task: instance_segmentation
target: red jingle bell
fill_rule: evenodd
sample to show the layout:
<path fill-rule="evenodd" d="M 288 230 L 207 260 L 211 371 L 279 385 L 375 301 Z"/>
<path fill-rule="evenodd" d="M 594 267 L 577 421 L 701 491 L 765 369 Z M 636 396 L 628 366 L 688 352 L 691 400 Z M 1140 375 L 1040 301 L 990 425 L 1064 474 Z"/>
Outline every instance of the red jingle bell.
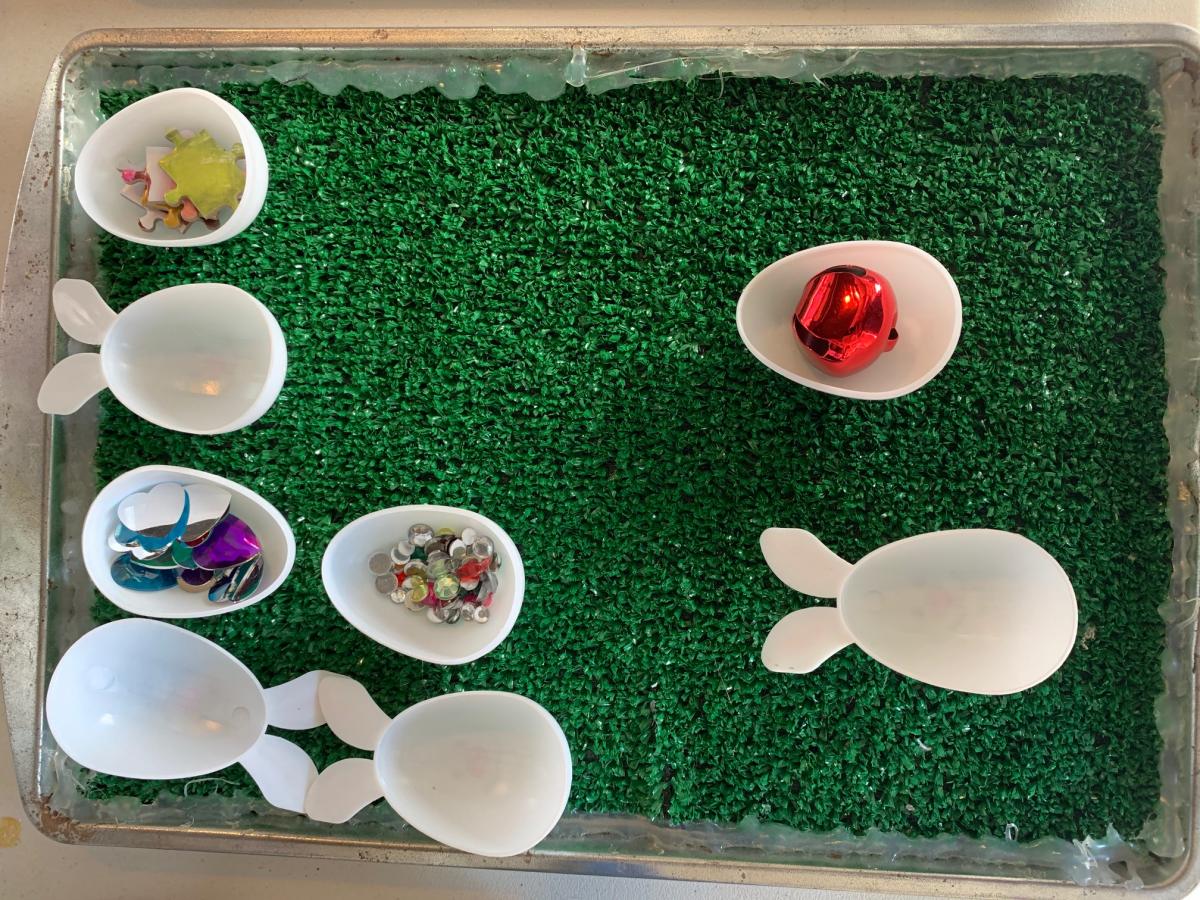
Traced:
<path fill-rule="evenodd" d="M 897 308 L 893 288 L 881 274 L 859 266 L 839 265 L 821 271 L 807 282 L 793 317 L 793 332 L 816 366 L 833 376 L 844 376 L 862 370 L 895 345 L 898 335 L 896 330 Z"/>

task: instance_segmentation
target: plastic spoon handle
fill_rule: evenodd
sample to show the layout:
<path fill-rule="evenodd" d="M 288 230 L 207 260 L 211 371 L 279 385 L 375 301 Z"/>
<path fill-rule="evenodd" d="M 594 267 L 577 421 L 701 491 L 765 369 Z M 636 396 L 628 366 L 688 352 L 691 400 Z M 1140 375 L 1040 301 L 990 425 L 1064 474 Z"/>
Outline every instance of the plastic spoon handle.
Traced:
<path fill-rule="evenodd" d="M 371 752 L 375 750 L 391 720 L 379 707 L 371 697 L 364 686 L 355 680 L 342 675 L 328 674 L 320 682 L 318 690 L 321 708 L 330 728 L 337 737 L 354 747 Z"/>
<path fill-rule="evenodd" d="M 328 673 L 321 670 L 314 670 L 289 681 L 265 690 L 268 723 L 276 727 L 292 730 L 310 729 L 326 723 L 321 707 L 318 694 L 319 683 Z"/>
<path fill-rule="evenodd" d="M 53 306 L 59 323 L 69 336 L 80 342 L 91 345 L 100 345 L 116 320 L 118 316 L 104 301 L 91 283 L 77 279 L 60 279 L 53 287 Z"/>
<path fill-rule="evenodd" d="M 332 823 L 344 823 L 362 809 L 383 796 L 383 789 L 376 775 L 373 759 L 349 758 L 337 762 L 325 769 L 315 780 L 308 792 L 304 810 L 307 816 L 317 821 Z"/>
<path fill-rule="evenodd" d="M 837 652 L 854 642 L 853 637 L 845 627 L 839 612 L 835 607 L 814 607 L 792 612 L 775 624 L 764 643 L 761 654 L 763 664 L 771 671 L 800 674 L 812 672 Z"/>
<path fill-rule="evenodd" d="M 67 357 L 61 361 L 48 373 L 41 386 L 37 400 L 39 409 L 45 413 L 63 415 L 74 413 L 96 394 L 107 387 L 107 382 L 103 373 L 99 353 L 81 353 Z"/>
<path fill-rule="evenodd" d="M 843 583 L 854 566 L 832 551 L 813 534 L 803 529 L 768 528 L 760 536 L 760 545 L 764 558 L 772 572 L 789 587 L 811 596 L 836 599 Z"/>
<path fill-rule="evenodd" d="M 305 751 L 296 745 L 280 737 L 265 734 L 237 761 L 245 768 L 257 785 L 267 801 L 278 808 L 301 813 L 305 812 L 305 800 L 311 787 L 318 777 L 315 765 Z"/>

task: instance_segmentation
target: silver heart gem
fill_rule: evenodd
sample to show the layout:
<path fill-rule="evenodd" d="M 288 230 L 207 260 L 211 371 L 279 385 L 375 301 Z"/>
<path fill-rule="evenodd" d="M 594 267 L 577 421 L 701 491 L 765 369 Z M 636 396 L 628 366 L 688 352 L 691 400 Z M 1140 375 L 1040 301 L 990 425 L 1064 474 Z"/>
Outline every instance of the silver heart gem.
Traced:
<path fill-rule="evenodd" d="M 208 533 L 229 511 L 232 495 L 227 491 L 214 485 L 203 483 L 194 483 L 182 486 L 189 499 L 189 513 L 187 523 L 181 539 L 186 542 L 194 542 Z"/>
<path fill-rule="evenodd" d="M 147 550 L 158 550 L 175 538 L 174 532 L 181 531 L 186 522 L 185 517 L 188 513 L 188 498 L 181 484 L 170 482 L 165 482 L 156 485 L 147 492 L 131 494 L 119 503 L 117 511 L 118 520 L 129 530 L 138 534 L 140 543 Z"/>
<path fill-rule="evenodd" d="M 128 537 L 133 533 L 129 531 L 122 526 L 118 526 L 118 530 L 109 535 L 108 542 L 108 547 L 119 554 L 132 551 L 140 548 L 135 535 Z M 127 541 L 123 538 L 130 537 Z"/>
<path fill-rule="evenodd" d="M 166 555 L 170 552 L 170 545 L 158 549 L 152 550 L 147 550 L 138 545 L 129 550 L 130 554 L 136 561 L 145 561 L 157 559 Z"/>

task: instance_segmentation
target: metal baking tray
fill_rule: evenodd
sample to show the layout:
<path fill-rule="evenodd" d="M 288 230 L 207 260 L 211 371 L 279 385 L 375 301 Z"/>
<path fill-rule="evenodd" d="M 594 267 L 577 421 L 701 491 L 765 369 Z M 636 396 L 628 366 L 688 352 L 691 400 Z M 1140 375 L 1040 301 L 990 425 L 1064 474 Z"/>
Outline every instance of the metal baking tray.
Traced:
<path fill-rule="evenodd" d="M 1057 897 L 1142 886 L 1157 897 L 1183 897 L 1200 878 L 1197 856 L 1195 672 L 1200 422 L 1197 256 L 1200 34 L 1182 27 L 1091 26 L 652 28 L 622 29 L 133 30 L 87 32 L 66 46 L 51 69 L 38 110 L 15 213 L 0 310 L 0 661 L 19 786 L 28 815 L 43 833 L 67 842 L 800 886 L 846 891 L 885 891 L 980 897 Z M 802 80 L 852 73 L 999 77 L 1092 73 L 1129 74 L 1150 86 L 1161 108 L 1165 136 L 1160 201 L 1167 299 L 1163 320 L 1170 394 L 1164 424 L 1170 440 L 1170 515 L 1175 534 L 1174 577 L 1161 609 L 1168 626 L 1162 695 L 1154 701 L 1163 738 L 1161 807 L 1133 846 L 1111 835 L 1079 842 L 1045 839 L 1033 843 L 961 837 L 915 839 L 893 834 L 805 834 L 778 826 L 706 823 L 670 827 L 634 817 L 568 815 L 546 841 L 527 855 L 505 860 L 475 858 L 431 843 L 382 809 L 342 826 L 321 825 L 250 799 L 178 798 L 142 806 L 135 801 L 87 801 L 77 789 L 73 769 L 44 727 L 42 703 L 46 678 L 64 649 L 88 627 L 92 592 L 79 558 L 80 522 L 94 491 L 95 404 L 61 422 L 39 414 L 34 401 L 42 378 L 66 346 L 51 317 L 50 284 L 61 276 L 88 277 L 94 268 L 94 228 L 75 207 L 70 182 L 74 154 L 96 124 L 96 94 L 101 85 L 213 84 L 225 80 L 305 79 L 327 92 L 348 84 L 394 94 L 431 86 L 453 96 L 469 96 L 482 85 L 548 95 L 568 84 L 601 91 L 647 79 L 690 77 L 719 70 L 726 75 L 771 75 Z"/>

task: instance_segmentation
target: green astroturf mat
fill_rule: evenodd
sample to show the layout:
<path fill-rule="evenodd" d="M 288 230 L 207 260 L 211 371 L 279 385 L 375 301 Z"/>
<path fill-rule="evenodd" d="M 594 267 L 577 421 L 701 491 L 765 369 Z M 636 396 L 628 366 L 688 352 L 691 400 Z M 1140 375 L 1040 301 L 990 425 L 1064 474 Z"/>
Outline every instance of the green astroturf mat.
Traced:
<path fill-rule="evenodd" d="M 270 685 L 319 667 L 360 678 L 388 713 L 446 690 L 513 690 L 541 702 L 563 725 L 575 758 L 571 809 L 641 814 L 674 822 L 758 818 L 809 830 L 882 828 L 915 835 L 1001 833 L 1012 822 L 1022 839 L 1138 831 L 1157 799 L 1159 741 L 1153 715 L 1164 629 L 1155 609 L 1168 595 L 1171 536 L 1167 520 L 1158 188 L 1160 141 L 1144 87 L 1111 77 L 993 81 L 854 78 L 801 85 L 766 79 L 654 83 L 592 97 L 576 89 L 549 103 L 489 93 L 455 102 L 430 91 L 395 99 L 349 90 L 330 98 L 304 86 L 227 86 L 222 93 L 258 126 L 271 163 L 270 189 L 261 216 L 243 235 L 212 248 L 173 250 L 101 240 L 102 285 L 115 306 L 178 282 L 225 280 L 256 294 L 277 316 L 288 340 L 289 372 L 277 404 L 252 428 L 211 438 L 165 432 L 106 400 L 96 460 L 101 483 L 138 464 L 171 463 L 219 473 L 259 491 L 289 517 L 299 545 L 294 573 L 272 598 L 226 616 L 178 623 L 221 643 Z M 949 693 L 895 675 L 852 647 L 807 677 L 769 674 L 758 661 L 762 640 L 782 614 L 818 602 L 783 587 L 760 560 L 758 533 L 774 525 L 807 527 L 850 560 L 894 539 L 935 529 L 985 527 L 1020 531 L 1051 551 L 1072 578 L 1080 604 L 1080 642 L 1060 672 L 1032 691 L 1000 698 Z M 961 344 L 943 373 L 916 394 L 888 402 L 856 402 L 806 390 L 766 370 L 739 342 L 733 312 L 741 288 L 761 267 L 790 252 L 824 242 L 873 238 L 913 242 L 941 259 L 958 281 L 965 309 Z M 320 554 L 341 525 L 378 508 L 423 502 L 469 507 L 496 519 L 521 547 L 529 582 L 523 612 L 505 644 L 475 664 L 442 669 L 397 655 L 354 631 L 323 596 Z M 183 785 L 94 778 L 93 797 L 181 792 Z M 321 768 L 348 752 L 325 728 L 295 735 Z M 236 768 L 188 792 L 254 790 Z M 103 98 L 109 114 L 138 96 L 115 92 Z M 99 620 L 121 614 L 98 599 Z"/>

